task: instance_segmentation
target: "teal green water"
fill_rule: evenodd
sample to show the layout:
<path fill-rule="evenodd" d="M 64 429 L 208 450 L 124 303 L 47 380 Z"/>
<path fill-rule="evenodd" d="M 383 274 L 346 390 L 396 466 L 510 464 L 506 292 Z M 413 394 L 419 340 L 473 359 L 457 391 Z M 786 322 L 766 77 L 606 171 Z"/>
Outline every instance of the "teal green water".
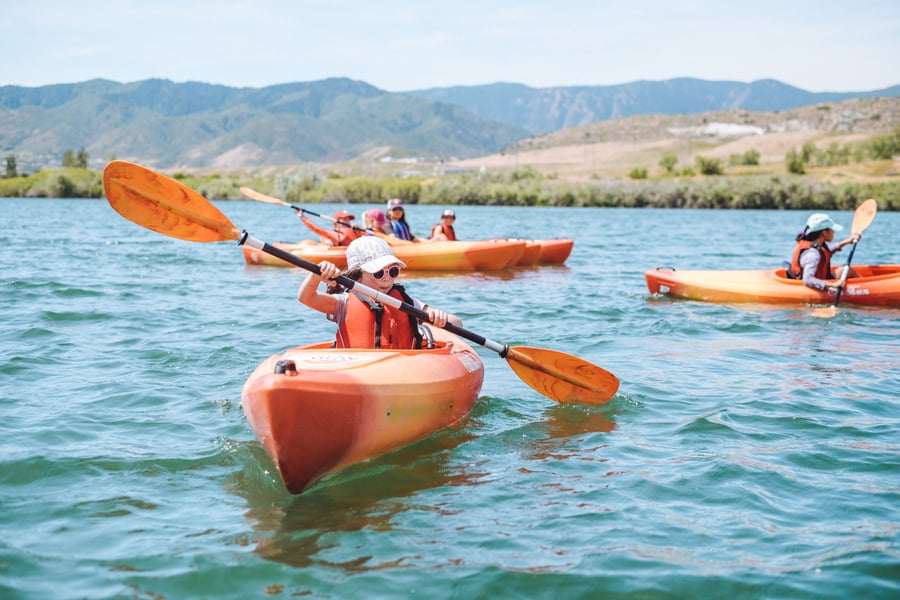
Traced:
<path fill-rule="evenodd" d="M 495 353 L 478 348 L 487 368 L 482 397 L 464 424 L 377 460 L 350 468 L 299 497 L 286 493 L 239 409 L 241 385 L 256 363 L 288 346 L 332 337 L 332 326 L 294 301 L 302 271 L 245 267 L 236 244 L 197 244 L 172 240 L 125 222 L 103 201 L 0 199 L 0 598 L 706 598 L 897 598 L 900 586 L 900 309 L 842 308 L 833 320 L 814 319 L 808 307 L 724 306 L 649 297 L 642 276 L 646 268 L 765 268 L 785 259 L 807 213 L 462 207 L 457 210 L 460 237 L 575 237 L 575 248 L 566 266 L 525 269 L 507 273 L 420 277 L 407 281 L 415 296 L 461 315 L 468 329 L 497 341 L 563 350 L 607 368 L 622 380 L 621 392 L 605 407 L 559 406 L 530 390 Z M 303 227 L 286 208 L 249 202 L 219 204 L 234 223 L 267 242 L 305 237 Z M 896 263 L 900 214 L 879 213 L 856 252 L 855 263 Z M 410 207 L 413 230 L 423 232 L 437 219 L 440 208 Z M 835 220 L 849 227 L 851 213 L 835 213 Z"/>

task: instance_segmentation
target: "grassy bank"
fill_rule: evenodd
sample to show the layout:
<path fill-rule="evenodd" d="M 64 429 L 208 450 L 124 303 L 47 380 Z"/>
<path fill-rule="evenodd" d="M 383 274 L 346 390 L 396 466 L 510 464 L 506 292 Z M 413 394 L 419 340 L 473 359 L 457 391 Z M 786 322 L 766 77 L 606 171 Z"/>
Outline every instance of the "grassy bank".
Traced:
<path fill-rule="evenodd" d="M 526 168 L 506 172 L 421 178 L 322 177 L 317 175 L 300 177 L 249 177 L 217 174 L 201 176 L 179 173 L 168 174 L 210 199 L 241 199 L 240 186 L 248 186 L 294 203 L 343 203 L 378 204 L 391 197 L 398 197 L 409 203 L 464 205 L 694 208 L 755 209 L 852 210 L 865 198 L 876 198 L 880 210 L 900 210 L 900 181 L 830 183 L 799 175 L 762 175 L 648 179 L 644 180 L 595 180 L 584 182 L 561 181 Z M 87 169 L 65 168 L 42 171 L 25 177 L 0 179 L 0 197 L 103 198 L 101 173 Z"/>

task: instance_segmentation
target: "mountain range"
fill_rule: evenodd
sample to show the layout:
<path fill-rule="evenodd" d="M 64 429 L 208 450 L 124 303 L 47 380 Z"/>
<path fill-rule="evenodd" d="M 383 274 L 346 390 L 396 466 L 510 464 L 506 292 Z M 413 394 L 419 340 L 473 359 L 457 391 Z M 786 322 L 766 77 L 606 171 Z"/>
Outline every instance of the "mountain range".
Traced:
<path fill-rule="evenodd" d="M 34 87 L 0 86 L 0 152 L 14 155 L 21 171 L 58 166 L 65 150 L 85 149 L 98 168 L 112 158 L 131 160 L 153 167 L 170 169 L 200 167 L 231 168 L 384 158 L 425 157 L 430 160 L 468 158 L 491 154 L 538 135 L 610 120 L 648 114 L 677 115 L 736 109 L 775 111 L 851 99 L 900 96 L 900 85 L 868 92 L 812 93 L 771 79 L 747 83 L 684 78 L 607 86 L 535 88 L 513 83 L 436 88 L 398 93 L 384 91 L 367 83 L 344 78 L 281 84 L 259 88 L 240 88 L 196 82 L 177 83 L 157 78 L 124 84 L 100 79 L 77 83 Z"/>

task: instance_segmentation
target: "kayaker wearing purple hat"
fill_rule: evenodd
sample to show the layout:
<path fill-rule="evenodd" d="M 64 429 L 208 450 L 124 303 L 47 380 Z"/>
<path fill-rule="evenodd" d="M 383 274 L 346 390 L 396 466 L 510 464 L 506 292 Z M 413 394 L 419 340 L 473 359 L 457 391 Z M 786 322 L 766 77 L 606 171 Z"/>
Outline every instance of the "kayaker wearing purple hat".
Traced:
<path fill-rule="evenodd" d="M 363 224 L 365 229 L 370 229 L 374 232 L 386 235 L 392 235 L 392 229 L 385 216 L 384 212 L 379 208 L 372 208 L 363 213 Z"/>
<path fill-rule="evenodd" d="M 356 292 L 346 290 L 333 281 L 341 273 L 337 266 L 327 260 L 318 264 L 321 275 L 311 273 L 305 278 L 298 291 L 298 300 L 307 306 L 325 314 L 327 319 L 338 324 L 335 346 L 341 348 L 387 348 L 404 349 L 421 348 L 422 337 L 418 330 L 418 322 L 414 317 L 396 308 L 384 305 Z M 347 277 L 426 312 L 432 324 L 441 328 L 449 322 L 462 326 L 459 318 L 442 310 L 430 307 L 409 296 L 395 280 L 406 265 L 396 257 L 387 242 L 377 236 L 364 236 L 352 241 L 346 252 L 348 268 L 343 274 Z M 330 285 L 325 293 L 318 292 L 318 284 L 324 280 Z"/>
<path fill-rule="evenodd" d="M 802 279 L 805 286 L 819 290 L 838 290 L 841 286 L 841 277 L 846 266 L 837 266 L 832 270 L 831 257 L 845 246 L 859 240 L 861 236 L 857 233 L 834 245 L 830 245 L 834 238 L 835 232 L 843 230 L 842 226 L 834 223 L 828 215 L 823 213 L 815 213 L 808 218 L 805 228 L 796 238 L 797 242 L 792 258 L 788 276 L 794 279 Z M 857 273 L 850 267 L 848 278 L 857 277 Z"/>

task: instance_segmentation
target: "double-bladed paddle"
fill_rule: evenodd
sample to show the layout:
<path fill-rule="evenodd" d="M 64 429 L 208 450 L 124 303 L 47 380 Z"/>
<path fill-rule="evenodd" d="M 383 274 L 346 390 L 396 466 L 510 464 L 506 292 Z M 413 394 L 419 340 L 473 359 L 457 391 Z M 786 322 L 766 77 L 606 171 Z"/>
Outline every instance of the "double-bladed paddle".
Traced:
<path fill-rule="evenodd" d="M 345 221 L 321 214 L 287 202 L 281 199 L 261 193 L 248 187 L 242 186 L 239 189 L 244 196 L 252 200 L 268 203 L 281 205 L 289 207 L 299 213 L 306 213 L 353 229 L 364 230 L 364 229 Z"/>
<path fill-rule="evenodd" d="M 248 187 L 242 186 L 239 189 L 246 198 L 257 201 L 286 206 L 299 213 L 306 213 L 329 221 L 333 223 L 338 223 L 358 231 L 365 231 L 379 236 L 393 246 L 410 244 L 410 241 L 402 240 L 375 230 L 371 228 L 363 228 L 329 216 L 320 214 L 310 210 L 287 202 L 281 199 L 261 193 Z"/>
<path fill-rule="evenodd" d="M 854 216 L 850 232 L 854 235 L 861 235 L 867 229 L 874 219 L 877 209 L 877 204 L 874 199 L 868 199 L 857 207 Z M 834 301 L 831 306 L 820 308 L 813 311 L 813 316 L 827 318 L 835 316 L 837 312 L 837 308 L 849 274 L 852 259 L 859 240 L 855 240 L 852 244 L 851 250 L 845 267 L 841 275 L 839 286 L 836 292 Z"/>
<path fill-rule="evenodd" d="M 313 273 L 320 274 L 318 265 L 252 237 L 245 231 L 239 231 L 228 218 L 200 194 L 181 183 L 139 165 L 123 161 L 111 161 L 103 171 L 103 181 L 108 203 L 123 217 L 150 230 L 172 237 L 188 241 L 209 242 L 232 240 L 272 255 Z M 531 347 L 512 347 L 486 338 L 448 322 L 443 329 L 498 353 L 525 383 L 548 398 L 561 403 L 578 402 L 593 404 L 603 403 L 614 397 L 620 381 L 611 373 L 593 364 L 563 352 Z M 342 275 L 335 279 L 341 285 L 427 322 L 429 318 L 426 312 Z"/>

